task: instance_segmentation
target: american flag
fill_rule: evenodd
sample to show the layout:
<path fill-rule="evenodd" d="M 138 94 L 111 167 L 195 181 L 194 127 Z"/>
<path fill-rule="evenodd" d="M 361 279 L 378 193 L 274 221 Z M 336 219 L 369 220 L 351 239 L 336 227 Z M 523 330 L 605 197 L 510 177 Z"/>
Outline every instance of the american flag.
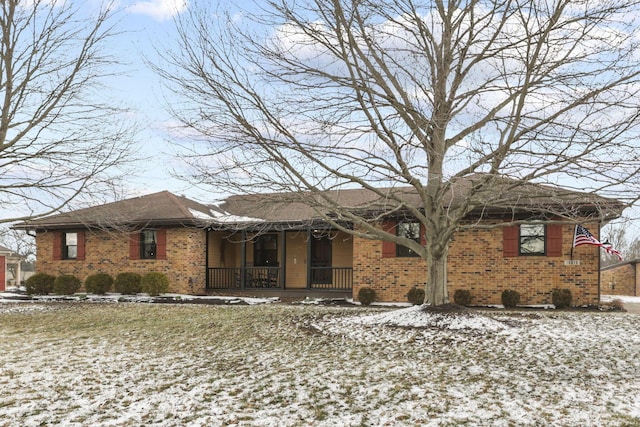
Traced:
<path fill-rule="evenodd" d="M 604 245 L 600 241 L 595 238 L 586 228 L 581 225 L 576 225 L 573 246 L 575 247 L 586 244 L 590 245 L 594 245 L 602 247 Z"/>
<path fill-rule="evenodd" d="M 615 255 L 617 256 L 619 260 L 622 260 L 623 258 L 620 251 L 617 250 L 613 248 L 611 244 L 605 242 L 602 247 L 610 254 Z"/>
<path fill-rule="evenodd" d="M 588 245 L 593 245 L 598 246 L 604 249 L 607 253 L 615 255 L 621 260 L 623 259 L 620 252 L 612 247 L 612 245 L 608 243 L 602 243 L 591 234 L 586 228 L 581 225 L 576 225 L 575 230 L 573 246 L 574 247 L 587 244 Z"/>

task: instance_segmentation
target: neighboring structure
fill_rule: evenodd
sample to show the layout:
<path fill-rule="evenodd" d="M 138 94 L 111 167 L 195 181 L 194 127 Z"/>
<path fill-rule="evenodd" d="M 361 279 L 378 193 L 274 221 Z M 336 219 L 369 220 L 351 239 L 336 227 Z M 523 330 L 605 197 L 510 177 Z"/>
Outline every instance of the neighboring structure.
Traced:
<path fill-rule="evenodd" d="M 638 296 L 640 293 L 640 275 L 638 270 L 640 266 L 640 258 L 605 267 L 601 269 L 601 281 L 602 293 L 607 295 Z"/>
<path fill-rule="evenodd" d="M 164 191 L 146 196 L 56 215 L 14 226 L 36 232 L 38 271 L 53 274 L 73 274 L 82 279 L 95 272 L 109 273 L 161 271 L 169 276 L 172 292 L 194 294 L 219 293 L 240 293 L 258 295 L 356 296 L 362 286 L 373 287 L 381 301 L 406 301 L 406 293 L 413 287 L 425 287 L 428 266 L 405 248 L 386 242 L 364 239 L 330 227 L 314 207 L 297 202 L 287 194 L 233 196 L 212 207 Z M 600 301 L 599 248 L 590 245 L 572 249 L 574 225 L 571 221 L 553 223 L 545 219 L 551 205 L 564 206 L 597 237 L 601 226 L 600 218 L 610 219 L 620 215 L 621 206 L 617 201 L 531 184 L 519 194 L 511 191 L 508 209 L 494 201 L 469 214 L 469 224 L 484 225 L 458 231 L 450 245 L 448 264 L 449 296 L 457 289 L 468 289 L 473 296 L 472 304 L 500 304 L 502 290 L 513 289 L 521 292 L 521 304 L 548 304 L 555 288 L 571 289 L 575 305 L 595 305 Z M 371 212 L 372 222 L 387 230 L 420 238 L 419 225 L 405 214 L 384 215 L 385 201 L 366 190 L 351 189 L 327 193 L 336 203 Z M 406 189 L 388 190 L 412 203 L 418 203 L 417 195 Z M 452 206 L 464 197 L 464 182 L 448 202 Z M 506 221 L 517 221 L 518 225 L 500 226 Z"/>
<path fill-rule="evenodd" d="M 0 245 L 0 291 L 5 291 L 8 286 L 20 286 L 21 268 L 21 263 L 24 258 L 10 249 Z"/>

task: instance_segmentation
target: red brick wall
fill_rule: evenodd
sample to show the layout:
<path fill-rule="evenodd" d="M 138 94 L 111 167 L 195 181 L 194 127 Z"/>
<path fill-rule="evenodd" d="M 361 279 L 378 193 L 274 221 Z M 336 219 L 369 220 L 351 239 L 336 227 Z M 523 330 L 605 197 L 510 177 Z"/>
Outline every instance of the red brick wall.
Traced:
<path fill-rule="evenodd" d="M 602 293 L 608 295 L 638 296 L 638 288 L 637 263 L 633 262 L 634 263 L 626 263 L 601 271 L 601 279 Z"/>
<path fill-rule="evenodd" d="M 100 272 L 108 273 L 114 277 L 121 272 L 136 272 L 142 274 L 153 271 L 165 273 L 169 280 L 171 293 L 205 294 L 205 232 L 199 228 L 167 228 L 167 260 L 129 260 L 129 235 L 121 232 L 93 231 L 86 231 L 86 251 L 84 260 L 53 260 L 53 232 L 38 232 L 36 236 L 37 254 L 37 271 L 55 275 L 72 274 L 84 281 L 88 275 Z"/>
<path fill-rule="evenodd" d="M 502 290 L 516 289 L 521 295 L 521 304 L 551 304 L 551 291 L 559 287 L 572 290 L 574 305 L 593 305 L 598 303 L 599 266 L 599 248 L 592 246 L 582 246 L 575 249 L 573 259 L 580 260 L 580 265 L 565 265 L 564 260 L 570 259 L 574 225 L 563 226 L 562 257 L 533 256 L 504 258 L 503 253 L 503 228 L 487 230 L 474 229 L 457 233 L 449 248 L 448 288 L 451 301 L 456 289 L 468 289 L 473 296 L 472 303 L 477 305 L 500 304 Z M 128 235 L 116 232 L 86 231 L 86 255 L 84 260 L 53 260 L 53 233 L 38 233 L 36 239 L 38 259 L 38 271 L 55 275 L 72 273 L 83 280 L 90 274 L 104 272 L 115 276 L 120 272 L 131 271 L 143 274 L 150 271 L 164 272 L 169 277 L 171 293 L 205 294 L 205 231 L 193 228 L 172 228 L 167 230 L 167 260 L 129 260 Z M 407 302 L 406 293 L 415 286 L 424 287 L 428 269 L 420 258 L 382 258 L 382 242 L 353 237 L 354 297 L 361 286 L 373 287 L 382 301 Z M 597 236 L 597 224 L 586 225 Z"/>
<path fill-rule="evenodd" d="M 448 271 L 448 291 L 451 302 L 456 289 L 468 289 L 472 296 L 472 304 L 483 305 L 501 304 L 501 295 L 504 289 L 512 289 L 521 293 L 521 305 L 551 304 L 551 291 L 557 288 L 568 288 L 572 291 L 574 305 L 596 305 L 599 301 L 598 287 L 599 283 L 599 248 L 585 245 L 574 249 L 573 260 L 580 260 L 580 265 L 565 265 L 564 261 L 571 259 L 571 248 L 573 240 L 574 225 L 562 226 L 562 257 L 532 256 L 503 257 L 503 231 L 502 227 L 486 230 L 476 229 L 457 232 L 449 248 Z M 427 279 L 427 267 L 422 260 L 415 258 L 382 258 L 382 242 L 354 238 L 354 298 L 360 287 L 367 286 L 374 288 L 380 300 L 406 302 L 406 294 L 413 286 L 424 287 Z M 597 237 L 598 224 L 586 224 L 587 228 Z"/>

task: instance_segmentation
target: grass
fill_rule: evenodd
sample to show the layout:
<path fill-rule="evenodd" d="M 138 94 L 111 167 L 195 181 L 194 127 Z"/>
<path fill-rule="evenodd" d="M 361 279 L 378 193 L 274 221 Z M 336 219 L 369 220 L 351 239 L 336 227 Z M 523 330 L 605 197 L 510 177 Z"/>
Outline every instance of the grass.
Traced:
<path fill-rule="evenodd" d="M 0 387 L 0 426 L 49 424 L 53 421 L 67 425 L 240 425 L 289 426 L 372 425 L 640 425 L 640 340 L 637 336 L 640 315 L 557 312 L 493 314 L 499 320 L 508 320 L 509 327 L 499 332 L 382 326 L 357 324 L 352 318 L 384 311 L 379 308 L 346 308 L 279 305 L 227 306 L 73 303 L 21 306 L 0 312 Z"/>

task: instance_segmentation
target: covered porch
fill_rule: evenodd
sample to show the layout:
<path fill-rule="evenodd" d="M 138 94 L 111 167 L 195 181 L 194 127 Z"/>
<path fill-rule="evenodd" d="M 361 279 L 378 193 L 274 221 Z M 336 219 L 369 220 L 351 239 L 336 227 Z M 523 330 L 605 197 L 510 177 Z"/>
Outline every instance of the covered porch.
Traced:
<path fill-rule="evenodd" d="M 353 285 L 353 240 L 350 235 L 336 230 L 321 230 L 310 228 L 283 230 L 243 230 L 239 231 L 211 230 L 207 231 L 207 266 L 206 289 L 209 293 L 237 291 L 268 295 L 273 294 L 288 294 L 322 296 L 351 296 Z"/>

